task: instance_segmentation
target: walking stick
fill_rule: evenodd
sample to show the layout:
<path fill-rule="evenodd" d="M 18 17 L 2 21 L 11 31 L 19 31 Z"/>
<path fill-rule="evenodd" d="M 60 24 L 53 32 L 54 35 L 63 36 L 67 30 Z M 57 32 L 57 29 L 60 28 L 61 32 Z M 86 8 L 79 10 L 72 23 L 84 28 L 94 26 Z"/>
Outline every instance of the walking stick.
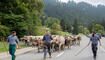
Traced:
<path fill-rule="evenodd" d="M 77 52 L 78 53 L 74 55 L 76 56 L 79 55 L 82 51 L 86 49 L 88 46 L 85 47 L 81 49 L 81 50 Z"/>

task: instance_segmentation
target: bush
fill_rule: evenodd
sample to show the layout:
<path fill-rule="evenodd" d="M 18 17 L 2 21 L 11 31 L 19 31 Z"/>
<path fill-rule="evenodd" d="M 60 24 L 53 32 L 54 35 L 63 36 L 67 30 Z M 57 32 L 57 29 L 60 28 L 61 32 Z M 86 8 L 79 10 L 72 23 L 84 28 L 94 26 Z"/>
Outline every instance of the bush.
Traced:
<path fill-rule="evenodd" d="M 67 35 L 65 34 L 70 35 L 70 33 L 61 31 L 53 30 L 51 30 L 51 34 L 54 35 Z"/>
<path fill-rule="evenodd" d="M 98 33 L 103 33 L 104 31 L 104 27 L 102 25 L 98 24 L 94 24 L 93 27 L 93 31 L 96 31 Z"/>
<path fill-rule="evenodd" d="M 85 29 L 84 32 L 84 34 L 89 34 L 91 32 L 89 30 Z"/>
<path fill-rule="evenodd" d="M 40 26 L 33 26 L 35 27 L 31 28 L 30 33 L 32 35 L 36 35 L 34 36 L 39 35 L 44 35 L 46 31 L 46 29 L 44 27 Z"/>
<path fill-rule="evenodd" d="M 9 31 L 11 30 L 7 27 L 2 25 L 0 25 L 0 37 L 5 37 L 5 38 L 11 33 Z"/>

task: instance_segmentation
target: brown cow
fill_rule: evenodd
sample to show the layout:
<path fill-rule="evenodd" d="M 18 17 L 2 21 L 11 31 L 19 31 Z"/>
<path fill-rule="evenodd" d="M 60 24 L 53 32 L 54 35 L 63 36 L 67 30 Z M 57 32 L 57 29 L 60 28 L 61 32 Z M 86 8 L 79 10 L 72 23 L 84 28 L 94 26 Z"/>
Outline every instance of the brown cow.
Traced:
<path fill-rule="evenodd" d="M 72 40 L 72 44 L 75 45 L 80 45 L 80 43 L 81 37 L 78 35 L 73 35 L 75 36 L 71 36 Z"/>
<path fill-rule="evenodd" d="M 58 45 L 58 49 L 59 51 L 63 49 L 64 51 L 65 45 L 65 38 L 62 36 L 56 36 L 56 45 Z"/>
<path fill-rule="evenodd" d="M 80 45 L 81 37 L 79 34 L 77 37 L 77 45 L 81 46 Z"/>
<path fill-rule="evenodd" d="M 24 36 L 24 37 L 19 39 L 22 41 L 24 41 L 26 46 L 29 46 L 30 44 L 30 40 L 31 40 L 30 36 Z"/>
<path fill-rule="evenodd" d="M 67 40 L 69 41 L 67 41 L 68 43 L 68 48 L 72 49 L 71 48 L 72 39 L 70 35 Z"/>

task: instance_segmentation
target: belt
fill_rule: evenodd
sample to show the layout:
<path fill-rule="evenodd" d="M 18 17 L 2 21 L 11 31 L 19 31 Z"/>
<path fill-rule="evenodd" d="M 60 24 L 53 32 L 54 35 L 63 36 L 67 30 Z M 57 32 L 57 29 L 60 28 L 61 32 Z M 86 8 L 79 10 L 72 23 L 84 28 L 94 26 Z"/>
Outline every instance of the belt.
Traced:
<path fill-rule="evenodd" d="M 8 44 L 11 46 L 15 46 L 17 44 Z"/>

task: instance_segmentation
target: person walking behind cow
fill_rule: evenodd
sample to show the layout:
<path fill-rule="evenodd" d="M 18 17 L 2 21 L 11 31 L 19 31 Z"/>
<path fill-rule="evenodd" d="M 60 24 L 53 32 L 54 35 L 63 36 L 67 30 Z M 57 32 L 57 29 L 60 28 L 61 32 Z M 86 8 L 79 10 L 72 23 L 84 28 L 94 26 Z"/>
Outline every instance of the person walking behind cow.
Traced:
<path fill-rule="evenodd" d="M 51 40 L 53 40 L 53 39 L 49 31 L 47 29 L 46 33 L 43 38 L 44 44 L 44 60 L 46 60 L 47 50 L 48 49 L 49 56 L 51 59 Z"/>
<path fill-rule="evenodd" d="M 88 47 L 90 44 L 91 43 L 93 55 L 94 59 L 96 60 L 97 53 L 98 47 L 97 49 L 98 41 L 101 47 L 101 43 L 100 39 L 96 34 L 96 32 L 93 32 L 91 37 L 90 38 L 90 42 L 89 40 Z"/>
<path fill-rule="evenodd" d="M 8 35 L 7 43 L 9 43 L 9 53 L 12 57 L 12 60 L 16 60 L 15 59 L 16 55 L 15 57 L 16 46 L 16 44 L 19 49 L 19 41 L 16 35 L 16 31 L 12 31 L 12 33 L 9 37 Z"/>
<path fill-rule="evenodd" d="M 67 47 L 68 43 L 68 37 L 69 36 L 65 35 L 65 44 Z"/>

